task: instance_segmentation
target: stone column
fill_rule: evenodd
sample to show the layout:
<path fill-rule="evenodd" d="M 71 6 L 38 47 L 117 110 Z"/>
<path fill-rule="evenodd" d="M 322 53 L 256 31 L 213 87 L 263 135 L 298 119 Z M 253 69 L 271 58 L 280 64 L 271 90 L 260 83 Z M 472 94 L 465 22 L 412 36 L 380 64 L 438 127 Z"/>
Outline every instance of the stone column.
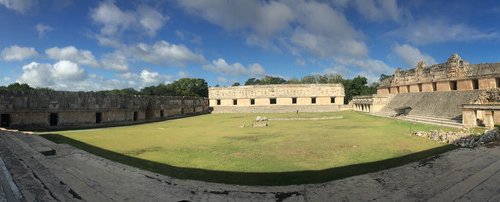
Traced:
<path fill-rule="evenodd" d="M 484 116 L 484 121 L 485 127 L 489 129 L 493 129 L 494 128 L 494 124 L 493 113 L 492 111 L 485 111 Z"/>
<path fill-rule="evenodd" d="M 462 118 L 462 122 L 464 127 L 466 128 L 470 128 L 477 127 L 476 113 L 474 110 L 470 109 L 463 109 Z"/>

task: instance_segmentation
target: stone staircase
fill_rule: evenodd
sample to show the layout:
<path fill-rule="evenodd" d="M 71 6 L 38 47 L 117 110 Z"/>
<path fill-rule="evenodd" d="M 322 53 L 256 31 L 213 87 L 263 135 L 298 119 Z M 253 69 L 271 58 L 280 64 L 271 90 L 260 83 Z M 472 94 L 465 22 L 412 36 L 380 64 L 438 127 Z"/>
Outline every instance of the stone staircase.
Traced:
<path fill-rule="evenodd" d="M 431 116 L 413 115 L 399 116 L 395 116 L 394 117 L 395 113 L 387 112 L 378 112 L 371 115 L 373 115 L 382 117 L 386 117 L 396 119 L 409 121 L 414 122 L 429 124 L 456 128 L 461 128 L 463 127 L 462 123 L 462 119 L 461 116 L 453 118 L 435 117 Z"/>

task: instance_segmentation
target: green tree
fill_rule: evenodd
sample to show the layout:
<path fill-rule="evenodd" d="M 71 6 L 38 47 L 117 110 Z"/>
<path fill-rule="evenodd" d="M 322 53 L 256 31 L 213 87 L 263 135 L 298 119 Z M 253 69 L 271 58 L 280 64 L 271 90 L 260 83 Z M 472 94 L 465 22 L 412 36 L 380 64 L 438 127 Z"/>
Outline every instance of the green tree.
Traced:
<path fill-rule="evenodd" d="M 207 82 L 203 79 L 197 78 L 182 78 L 176 81 L 175 81 L 171 84 L 173 87 L 177 96 L 191 96 L 208 97 L 208 86 Z"/>
<path fill-rule="evenodd" d="M 260 80 L 255 78 L 250 78 L 243 84 L 246 85 L 258 85 L 260 84 Z"/>
<path fill-rule="evenodd" d="M 231 85 L 233 86 L 238 86 L 242 85 L 238 82 L 236 82 Z"/>
<path fill-rule="evenodd" d="M 259 84 L 261 85 L 278 84 L 283 84 L 287 82 L 286 80 L 280 77 L 266 76 L 261 79 L 260 80 Z"/>

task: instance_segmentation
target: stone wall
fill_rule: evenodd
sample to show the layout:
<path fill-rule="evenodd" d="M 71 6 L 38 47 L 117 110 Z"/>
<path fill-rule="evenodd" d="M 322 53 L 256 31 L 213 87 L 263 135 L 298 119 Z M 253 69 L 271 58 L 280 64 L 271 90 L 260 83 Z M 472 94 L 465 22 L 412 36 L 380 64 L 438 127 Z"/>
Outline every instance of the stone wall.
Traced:
<path fill-rule="evenodd" d="M 327 111 L 338 110 L 339 106 L 343 105 L 344 99 L 344 89 L 342 84 L 283 84 L 281 85 L 262 85 L 246 86 L 224 87 L 213 87 L 209 88 L 210 107 L 213 107 L 213 113 L 220 113 L 243 112 L 262 112 L 262 110 L 270 110 L 276 112 L 295 112 L 296 110 L 303 111 Z"/>
<path fill-rule="evenodd" d="M 282 105 L 278 105 L 274 106 L 216 106 L 212 107 L 212 113 L 280 113 L 303 112 L 331 112 L 345 110 L 342 105 L 286 105 L 288 106 Z"/>
<path fill-rule="evenodd" d="M 22 129 L 49 130 L 109 126 L 145 122 L 203 113 L 208 113 L 208 98 L 188 97 L 146 96 L 114 95 L 102 93 L 86 92 L 57 92 L 12 91 L 0 93 L 0 111 L 1 115 L 0 120 L 2 127 Z"/>
<path fill-rule="evenodd" d="M 413 69 L 403 70 L 399 67 L 393 75 L 381 81 L 378 89 L 377 94 L 381 95 L 396 94 L 409 91 L 409 93 L 429 92 L 440 91 L 454 91 L 485 90 L 500 87 L 500 63 L 470 64 L 462 59 L 458 54 L 453 54 L 445 63 L 432 65 L 428 67 L 424 62 L 419 62 Z"/>

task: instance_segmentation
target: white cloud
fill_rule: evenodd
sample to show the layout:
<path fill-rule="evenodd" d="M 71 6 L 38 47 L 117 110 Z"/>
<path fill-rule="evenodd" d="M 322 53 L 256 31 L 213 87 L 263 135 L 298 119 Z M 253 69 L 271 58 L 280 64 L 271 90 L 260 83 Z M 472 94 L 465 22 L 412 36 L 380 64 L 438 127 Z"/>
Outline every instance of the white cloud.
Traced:
<path fill-rule="evenodd" d="M 23 74 L 15 81 L 21 83 L 26 83 L 34 87 L 48 87 L 56 89 L 74 90 L 73 87 L 76 87 L 76 85 L 71 85 L 79 83 L 87 77 L 86 72 L 82 69 L 76 64 L 69 61 L 65 61 L 63 60 L 53 65 L 51 64 L 42 64 L 34 62 L 27 65 L 23 66 Z"/>
<path fill-rule="evenodd" d="M 198 15 L 215 24 L 219 25 L 228 30 L 233 30 L 243 28 L 250 28 L 262 34 L 268 35 L 280 30 L 288 25 L 286 24 L 294 17 L 292 12 L 288 6 L 280 2 L 272 1 L 268 2 L 250 1 L 237 1 L 215 0 L 185 0 L 179 2 L 185 9 L 194 14 Z"/>
<path fill-rule="evenodd" d="M 158 30 L 162 27 L 169 18 L 163 15 L 154 9 L 150 7 L 146 6 L 140 6 L 137 11 L 138 19 L 140 24 L 147 32 L 150 36 L 154 36 Z"/>
<path fill-rule="evenodd" d="M 85 71 L 76 64 L 66 60 L 62 60 L 53 65 L 52 74 L 55 78 L 59 79 L 75 81 L 79 81 L 85 78 L 86 74 Z"/>
<path fill-rule="evenodd" d="M 416 44 L 427 44 L 444 42 L 455 41 L 465 41 L 482 40 L 495 39 L 499 38 L 499 32 L 485 32 L 478 29 L 462 23 L 450 23 L 444 20 L 436 19 L 424 19 L 415 22 L 411 22 L 406 26 L 400 28 L 388 33 L 390 37 L 391 36 L 396 36 L 404 38 L 409 41 Z"/>
<path fill-rule="evenodd" d="M 103 55 L 100 62 L 101 62 L 101 66 L 105 69 L 115 70 L 118 71 L 128 71 L 129 67 L 128 68 L 128 63 L 127 56 L 126 56 L 120 52 L 115 52 L 111 53 L 108 53 Z"/>
<path fill-rule="evenodd" d="M 368 51 L 361 34 L 353 28 L 342 13 L 334 9 L 326 2 L 320 2 L 300 0 L 282 1 L 243 1 L 207 0 L 203 1 L 191 0 L 187 0 L 179 2 L 189 13 L 200 16 L 206 20 L 222 27 L 228 30 L 238 30 L 243 31 L 247 44 L 262 47 L 268 49 L 275 50 L 285 48 L 295 55 L 305 52 L 322 57 L 332 57 L 340 55 L 357 56 L 365 56 Z"/>
<path fill-rule="evenodd" d="M 146 86 L 157 85 L 163 83 L 168 83 L 172 81 L 173 77 L 169 75 L 165 75 L 161 74 L 158 72 L 151 71 L 146 69 L 142 69 L 140 73 L 136 73 L 126 72 L 118 75 L 118 77 L 126 80 L 131 82 L 131 84 L 135 85 L 134 88 L 142 88 Z"/>
<path fill-rule="evenodd" d="M 135 10 L 122 10 L 112 1 L 103 1 L 96 8 L 92 9 L 90 14 L 93 21 L 102 26 L 100 32 L 102 35 L 109 36 L 115 35 L 132 28 L 136 28 L 142 30 L 147 34 L 151 36 L 156 35 L 157 31 L 163 27 L 169 17 L 162 14 L 153 8 L 145 5 L 141 5 Z"/>
<path fill-rule="evenodd" d="M 54 29 L 50 26 L 42 23 L 37 23 L 39 24 L 35 25 L 35 30 L 37 31 L 38 35 L 39 38 L 43 38 L 44 37 L 46 32 L 52 31 Z"/>
<path fill-rule="evenodd" d="M 369 20 L 374 21 L 382 21 L 387 20 L 400 21 L 400 12 L 396 0 L 355 0 L 354 5 L 357 11 L 364 17 Z"/>
<path fill-rule="evenodd" d="M 0 0 L 0 4 L 4 6 L 9 9 L 15 10 L 21 13 L 24 13 L 33 6 L 36 2 L 35 0 Z"/>
<path fill-rule="evenodd" d="M 199 54 L 195 53 L 185 46 L 181 45 L 171 44 L 166 41 L 162 40 L 150 45 L 144 43 L 140 43 L 134 46 L 130 46 L 126 48 L 129 55 L 150 63 L 164 65 L 168 65 L 183 66 L 187 63 L 201 63 L 205 62 L 204 56 Z"/>
<path fill-rule="evenodd" d="M 222 74 L 234 76 L 243 76 L 243 75 L 251 77 L 260 77 L 265 75 L 265 71 L 263 67 L 259 64 L 255 63 L 250 65 L 246 67 L 239 63 L 228 64 L 224 59 L 220 58 L 219 59 L 212 61 L 212 64 L 208 64 L 203 66 L 203 68 L 209 71 L 216 72 Z"/>
<path fill-rule="evenodd" d="M 357 72 L 357 75 L 361 75 L 364 76 L 371 82 L 377 81 L 381 74 L 386 74 L 394 72 L 394 68 L 392 68 L 387 65 L 383 61 L 369 58 L 357 59 L 359 58 L 337 58 L 336 61 L 337 65 L 342 67 L 338 67 L 337 71 L 341 72 L 342 69 L 348 67 L 350 71 L 344 69 L 345 73 L 353 72 Z M 357 76 L 352 74 L 351 74 L 351 76 Z"/>
<path fill-rule="evenodd" d="M 36 50 L 34 48 L 30 47 L 21 47 L 17 45 L 14 45 L 3 49 L 1 53 L 1 59 L 7 61 L 20 61 L 37 55 L 38 54 Z"/>
<path fill-rule="evenodd" d="M 48 56 L 50 58 L 56 60 L 68 60 L 83 65 L 89 65 L 95 67 L 99 65 L 91 51 L 78 49 L 73 46 L 69 46 L 61 48 L 57 47 L 50 48 L 45 50 L 45 52 Z"/>
<path fill-rule="evenodd" d="M 420 50 L 410 45 L 406 44 L 397 44 L 393 47 L 393 51 L 410 67 L 414 67 L 419 61 L 423 61 L 428 65 L 436 64 L 436 60 L 434 58 L 427 54 L 420 52 Z"/>
<path fill-rule="evenodd" d="M 26 83 L 34 87 L 48 87 L 57 90 L 82 91 L 92 91 L 116 89 L 131 88 L 139 89 L 148 86 L 171 82 L 172 78 L 171 76 L 162 74 L 144 69 L 139 73 L 128 72 L 117 75 L 117 78 L 108 78 L 100 75 L 92 74 L 87 74 L 85 70 L 77 65 L 78 64 L 63 60 L 53 64 L 44 64 L 33 62 L 24 66 L 22 75 L 15 81 L 21 83 Z"/>

